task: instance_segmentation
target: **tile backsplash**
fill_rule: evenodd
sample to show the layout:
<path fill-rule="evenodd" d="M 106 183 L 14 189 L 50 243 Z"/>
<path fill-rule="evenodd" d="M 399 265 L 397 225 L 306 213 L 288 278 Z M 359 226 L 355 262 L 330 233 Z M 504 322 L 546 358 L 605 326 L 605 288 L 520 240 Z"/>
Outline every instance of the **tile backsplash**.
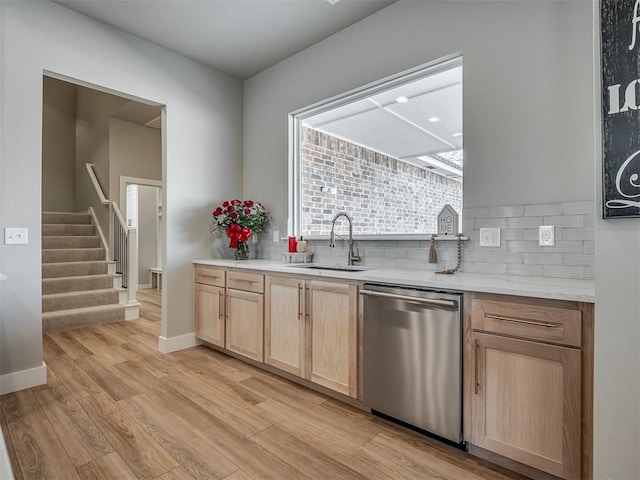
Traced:
<path fill-rule="evenodd" d="M 595 202 L 591 201 L 504 206 L 462 209 L 462 232 L 470 240 L 462 242 L 462 262 L 460 271 L 482 273 L 582 279 L 593 279 Z M 411 268 L 436 270 L 454 267 L 457 259 L 456 241 L 437 241 L 436 246 L 439 264 L 428 264 L 430 240 L 356 240 L 356 246 L 362 259 L 361 264 L 369 267 Z M 309 242 L 314 254 L 314 263 L 346 263 L 348 247 L 345 241 L 336 240 L 336 248 L 329 248 L 327 240 L 314 240 Z M 277 225 L 275 218 L 268 231 L 260 235 L 258 243 L 254 248 L 258 258 L 281 260 L 283 252 L 287 251 L 286 242 L 276 243 L 271 242 L 273 229 L 283 232 L 287 229 Z M 501 228 L 500 247 L 480 247 L 479 229 L 486 227 Z M 539 225 L 555 225 L 555 246 L 538 246 L 538 229 Z M 341 234 L 346 231 L 346 225 L 341 224 L 337 232 Z"/>

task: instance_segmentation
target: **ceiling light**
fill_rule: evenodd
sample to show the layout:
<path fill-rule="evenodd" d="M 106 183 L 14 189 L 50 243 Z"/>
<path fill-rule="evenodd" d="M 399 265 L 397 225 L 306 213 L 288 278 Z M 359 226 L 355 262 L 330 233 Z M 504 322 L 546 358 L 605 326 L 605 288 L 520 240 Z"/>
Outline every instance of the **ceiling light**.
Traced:
<path fill-rule="evenodd" d="M 439 118 L 434 116 L 434 117 L 429 118 L 429 122 L 433 122 L 432 123 L 440 121 L 439 120 Z"/>
<path fill-rule="evenodd" d="M 395 100 L 396 102 L 401 104 L 408 103 L 409 99 L 405 96 L 397 96 Z"/>
<path fill-rule="evenodd" d="M 453 134 L 452 133 L 452 137 L 461 137 L 462 135 L 462 133 L 461 132 L 457 132 Z"/>
<path fill-rule="evenodd" d="M 337 4 L 340 0 L 326 0 L 329 4 L 333 5 Z"/>

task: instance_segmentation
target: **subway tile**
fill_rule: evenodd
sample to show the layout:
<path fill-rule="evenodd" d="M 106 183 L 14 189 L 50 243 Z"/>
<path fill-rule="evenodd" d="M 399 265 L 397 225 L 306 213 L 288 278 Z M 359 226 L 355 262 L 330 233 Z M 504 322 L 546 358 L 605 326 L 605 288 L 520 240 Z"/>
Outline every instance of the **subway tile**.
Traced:
<path fill-rule="evenodd" d="M 429 250 L 428 249 L 418 248 L 414 249 L 407 249 L 407 259 L 419 260 L 423 259 L 427 259 L 429 254 Z"/>
<path fill-rule="evenodd" d="M 537 228 L 538 226 L 543 224 L 543 217 L 539 216 L 532 216 L 528 217 L 515 217 L 506 219 L 506 228 Z"/>
<path fill-rule="evenodd" d="M 520 252 L 489 252 L 489 262 L 494 263 L 520 264 L 522 264 L 524 260 L 524 254 Z"/>
<path fill-rule="evenodd" d="M 549 265 L 544 266 L 543 277 L 564 278 L 583 279 L 584 273 L 584 269 L 580 266 L 571 266 Z"/>
<path fill-rule="evenodd" d="M 524 240 L 524 229 L 512 229 L 506 228 L 501 230 L 501 241 L 514 240 Z"/>
<path fill-rule="evenodd" d="M 595 238 L 595 230 L 592 228 L 563 228 L 563 237 L 562 239 L 570 241 L 586 241 L 584 240 L 593 241 Z"/>
<path fill-rule="evenodd" d="M 523 216 L 524 210 L 524 206 L 499 206 L 497 207 L 490 207 L 490 212 L 489 217 L 519 217 Z"/>
<path fill-rule="evenodd" d="M 542 252 L 541 247 L 539 246 L 537 241 L 529 241 L 524 240 L 524 241 L 506 241 L 507 251 L 514 252 Z"/>
<path fill-rule="evenodd" d="M 543 265 L 533 265 L 529 264 L 525 265 L 521 264 L 507 264 L 507 275 L 531 276 L 540 277 L 543 275 Z"/>
<path fill-rule="evenodd" d="M 467 219 L 486 218 L 490 216 L 490 209 L 487 207 L 479 207 L 475 208 L 467 208 L 463 209 L 462 214 L 463 219 Z"/>
<path fill-rule="evenodd" d="M 532 205 L 524 205 L 524 216 L 532 217 L 541 216 L 557 215 L 561 215 L 563 211 L 562 208 L 562 204 L 536 204 Z"/>
<path fill-rule="evenodd" d="M 527 264 L 550 265 L 563 265 L 563 253 L 557 253 L 543 252 L 541 253 L 524 253 L 524 263 Z"/>
<path fill-rule="evenodd" d="M 475 220 L 475 229 L 484 228 L 505 228 L 507 225 L 507 219 L 503 218 L 479 218 Z"/>
<path fill-rule="evenodd" d="M 543 251 L 548 252 L 573 253 L 577 253 L 576 254 L 584 252 L 584 247 L 583 242 L 579 241 L 570 241 L 562 240 L 560 241 L 556 241 L 554 246 L 541 247 Z"/>
<path fill-rule="evenodd" d="M 485 250 L 481 251 L 463 251 L 463 262 L 490 262 L 491 252 Z"/>
<path fill-rule="evenodd" d="M 397 260 L 392 258 L 380 257 L 375 257 L 367 259 L 367 265 L 374 267 L 384 267 L 393 268 L 397 266 Z"/>
<path fill-rule="evenodd" d="M 586 280 L 593 280 L 594 278 L 594 267 L 584 267 L 583 274 L 583 278 Z"/>
<path fill-rule="evenodd" d="M 583 249 L 583 253 L 588 254 L 595 254 L 595 241 L 584 241 L 583 244 L 584 244 Z"/>
<path fill-rule="evenodd" d="M 563 258 L 562 265 L 573 266 L 583 266 L 592 267 L 594 264 L 594 256 L 587 254 L 568 254 L 564 253 L 566 254 L 561 254 Z"/>
<path fill-rule="evenodd" d="M 545 216 L 543 225 L 554 225 L 560 227 L 583 228 L 584 224 L 584 215 L 561 215 L 557 216 Z"/>
<path fill-rule="evenodd" d="M 584 227 L 586 228 L 590 228 L 595 230 L 595 222 L 596 216 L 594 215 L 583 215 L 584 221 Z"/>
<path fill-rule="evenodd" d="M 507 268 L 507 264 L 503 263 L 483 263 L 472 263 L 466 266 L 466 271 L 475 273 L 498 274 L 506 274 Z"/>
<path fill-rule="evenodd" d="M 376 257 L 384 257 L 385 249 L 379 248 L 365 248 L 360 250 L 363 257 L 371 258 Z"/>
<path fill-rule="evenodd" d="M 592 216 L 595 212 L 595 201 L 580 201 L 578 202 L 566 202 L 562 204 L 562 210 L 563 214 L 568 215 L 586 215 L 591 214 Z"/>
<path fill-rule="evenodd" d="M 468 232 L 473 230 L 475 227 L 475 219 L 471 218 L 466 218 L 466 217 L 462 219 L 461 226 L 462 231 L 464 234 L 468 234 Z"/>
<path fill-rule="evenodd" d="M 501 239 L 501 243 L 500 247 L 489 247 L 481 246 L 479 240 L 470 242 L 471 244 L 469 250 L 480 251 L 507 251 L 507 242 Z"/>
<path fill-rule="evenodd" d="M 403 258 L 407 259 L 407 249 L 403 248 L 396 248 L 392 249 L 384 249 L 384 256 L 387 258 L 394 258 L 398 259 Z"/>

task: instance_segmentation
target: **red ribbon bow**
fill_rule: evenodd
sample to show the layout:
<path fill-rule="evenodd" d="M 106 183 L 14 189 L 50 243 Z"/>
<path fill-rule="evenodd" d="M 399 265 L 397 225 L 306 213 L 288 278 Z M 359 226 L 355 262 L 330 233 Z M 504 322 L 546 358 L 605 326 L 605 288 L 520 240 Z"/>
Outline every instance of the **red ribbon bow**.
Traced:
<path fill-rule="evenodd" d="M 226 232 L 227 235 L 230 239 L 229 248 L 237 248 L 239 242 L 246 243 L 252 235 L 251 230 L 234 223 L 227 227 Z"/>

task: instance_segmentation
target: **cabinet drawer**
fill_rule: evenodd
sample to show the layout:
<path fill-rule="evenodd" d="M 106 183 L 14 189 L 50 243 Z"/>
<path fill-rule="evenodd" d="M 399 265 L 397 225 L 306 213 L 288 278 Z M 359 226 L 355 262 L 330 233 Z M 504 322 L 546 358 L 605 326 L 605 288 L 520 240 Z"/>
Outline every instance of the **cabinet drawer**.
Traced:
<path fill-rule="evenodd" d="M 520 337 L 528 339 L 546 341 L 565 345 L 581 347 L 581 312 L 576 310 L 531 304 L 525 304 L 477 299 L 472 299 L 471 325 L 473 329 Z"/>
<path fill-rule="evenodd" d="M 196 266 L 195 273 L 195 282 L 210 285 L 222 287 L 226 286 L 225 285 L 225 271 L 204 266 Z"/>
<path fill-rule="evenodd" d="M 229 271 L 227 274 L 227 288 L 260 293 L 264 293 L 264 276 L 259 274 Z"/>

